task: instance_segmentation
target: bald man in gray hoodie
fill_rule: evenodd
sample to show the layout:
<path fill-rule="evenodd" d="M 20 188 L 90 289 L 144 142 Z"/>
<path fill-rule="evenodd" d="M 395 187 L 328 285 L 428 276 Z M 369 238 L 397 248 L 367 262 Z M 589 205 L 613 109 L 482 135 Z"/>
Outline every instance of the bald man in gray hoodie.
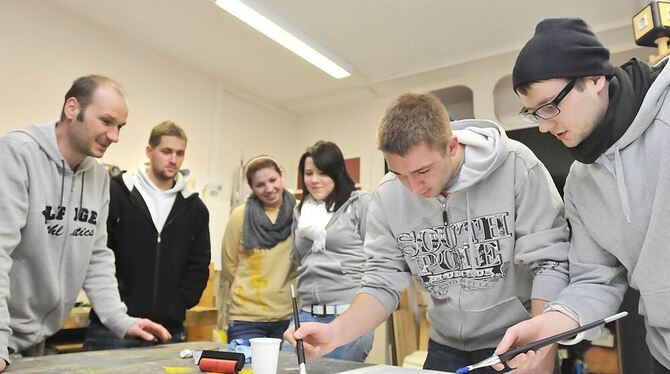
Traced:
<path fill-rule="evenodd" d="M 0 231 L 0 372 L 10 363 L 10 352 L 26 355 L 40 355 L 45 339 L 59 330 L 74 305 L 77 294 L 83 288 L 103 323 L 119 336 L 134 336 L 149 340 L 167 340 L 171 337 L 164 327 L 147 319 L 132 318 L 126 314 L 126 306 L 121 302 L 115 277 L 114 254 L 107 246 L 106 224 L 109 201 L 109 178 L 106 170 L 93 159 L 102 157 L 108 146 L 118 141 L 119 131 L 126 123 L 128 110 L 125 98 L 119 86 L 109 78 L 95 75 L 78 78 L 66 94 L 60 120 L 11 132 L 0 139 L 0 158 L 3 162 L 3 177 L 0 181 L 0 209 L 3 213 L 3 223 Z"/>

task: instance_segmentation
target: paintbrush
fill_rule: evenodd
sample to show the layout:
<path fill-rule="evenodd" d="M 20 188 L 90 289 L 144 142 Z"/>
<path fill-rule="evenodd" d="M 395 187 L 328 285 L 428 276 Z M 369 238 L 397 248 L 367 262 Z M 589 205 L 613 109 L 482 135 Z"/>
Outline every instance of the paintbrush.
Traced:
<path fill-rule="evenodd" d="M 456 371 L 457 374 L 462 374 L 467 373 L 476 369 L 487 367 L 504 362 L 508 361 L 520 354 L 536 350 L 545 346 L 550 345 L 574 336 L 581 332 L 597 327 L 624 317 L 629 314 L 626 312 L 622 312 L 611 316 L 559 334 L 545 338 L 541 340 L 513 349 L 502 354 L 492 356 L 476 364 L 461 368 Z"/>
<path fill-rule="evenodd" d="M 305 359 L 304 348 L 302 339 L 296 339 L 296 350 L 299 366 L 299 374 L 306 374 Z M 291 291 L 293 311 L 295 330 L 296 331 L 300 328 L 299 313 L 298 309 L 297 302 L 293 285 L 291 285 Z"/>

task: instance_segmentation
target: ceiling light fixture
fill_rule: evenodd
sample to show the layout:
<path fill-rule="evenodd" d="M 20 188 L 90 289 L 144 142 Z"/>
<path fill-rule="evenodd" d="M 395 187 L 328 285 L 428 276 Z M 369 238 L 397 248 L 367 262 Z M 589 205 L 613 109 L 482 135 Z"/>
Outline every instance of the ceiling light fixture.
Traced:
<path fill-rule="evenodd" d="M 281 27 L 274 22 L 239 0 L 215 0 L 216 5 L 223 9 L 286 48 L 317 67 L 328 74 L 337 79 L 344 78 L 351 75 L 351 67 L 342 61 L 333 62 L 338 59 L 334 56 L 326 57 L 323 53 L 327 53 L 323 48 L 319 48 L 322 52 L 317 51 L 317 50 Z M 317 44 L 313 42 L 309 43 L 313 45 Z M 307 40 L 303 35 L 302 39 Z"/>

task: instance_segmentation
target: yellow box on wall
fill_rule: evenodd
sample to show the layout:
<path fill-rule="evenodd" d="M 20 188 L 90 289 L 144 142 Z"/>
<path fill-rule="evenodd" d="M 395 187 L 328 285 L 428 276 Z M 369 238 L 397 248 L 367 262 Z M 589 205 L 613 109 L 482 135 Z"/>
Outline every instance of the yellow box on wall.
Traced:
<path fill-rule="evenodd" d="M 634 35 L 636 44 L 641 46 L 656 47 L 656 40 L 661 37 L 670 36 L 670 1 L 652 1 L 637 13 L 632 19 Z"/>
<path fill-rule="evenodd" d="M 633 21 L 634 35 L 636 40 L 638 40 L 654 28 L 653 21 L 651 6 L 649 5 L 642 10 L 633 17 Z"/>
<path fill-rule="evenodd" d="M 662 25 L 665 27 L 669 27 L 670 25 L 670 3 L 666 2 L 659 2 L 658 4 L 660 20 Z"/>

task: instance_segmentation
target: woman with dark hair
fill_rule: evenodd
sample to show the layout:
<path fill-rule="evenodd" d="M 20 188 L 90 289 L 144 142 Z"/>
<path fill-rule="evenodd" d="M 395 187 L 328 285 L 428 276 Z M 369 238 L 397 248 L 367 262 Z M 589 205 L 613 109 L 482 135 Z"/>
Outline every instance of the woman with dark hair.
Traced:
<path fill-rule="evenodd" d="M 303 199 L 294 210 L 294 243 L 293 258 L 298 267 L 297 284 L 301 308 L 300 321 L 330 322 L 347 309 L 359 289 L 366 259 L 363 249 L 363 244 L 365 233 L 365 219 L 370 199 L 370 193 L 355 190 L 355 186 L 345 167 L 343 155 L 337 145 L 331 142 L 320 141 L 305 151 L 299 161 L 299 175 L 304 183 Z M 371 333 L 337 349 L 324 357 L 336 358 L 364 362 L 372 346 L 373 334 Z"/>
<path fill-rule="evenodd" d="M 284 331 L 289 325 L 292 313 L 290 286 L 295 280 L 295 268 L 291 260 L 292 239 L 291 235 L 295 197 L 284 189 L 281 169 L 276 161 L 268 156 L 258 156 L 247 163 L 244 173 L 252 192 L 245 204 L 234 209 L 227 224 L 222 245 L 222 262 L 223 290 L 229 294 L 223 298 L 228 305 L 223 306 L 221 324 L 227 325 L 228 341 L 261 337 L 281 338 Z"/>

